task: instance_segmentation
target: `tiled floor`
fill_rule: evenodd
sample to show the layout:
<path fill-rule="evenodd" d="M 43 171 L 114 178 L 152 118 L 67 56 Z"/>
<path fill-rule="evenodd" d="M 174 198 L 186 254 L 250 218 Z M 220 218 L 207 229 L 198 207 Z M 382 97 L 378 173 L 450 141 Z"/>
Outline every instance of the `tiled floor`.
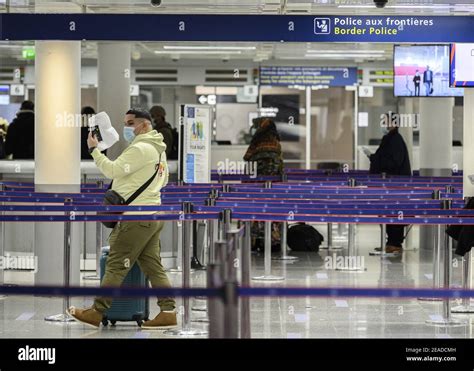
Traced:
<path fill-rule="evenodd" d="M 474 336 L 473 323 L 469 315 L 452 315 L 467 321 L 465 326 L 448 328 L 429 326 L 424 321 L 441 315 L 442 303 L 422 302 L 416 299 L 338 298 L 273 298 L 252 298 L 251 303 L 251 324 L 252 337 L 261 338 L 434 338 L 470 338 Z M 273 261 L 273 273 L 285 276 L 286 280 L 272 284 L 253 281 L 253 285 L 322 287 L 329 286 L 360 287 L 431 287 L 432 264 L 430 253 L 423 250 L 405 251 L 402 258 L 387 258 L 382 260 L 377 256 L 369 256 L 369 251 L 380 244 L 378 226 L 358 226 L 356 244 L 367 268 L 365 272 L 346 272 L 325 269 L 324 258 L 332 255 L 334 251 L 321 250 L 318 254 L 298 253 L 299 259 L 293 263 Z M 171 336 L 161 331 L 143 331 L 134 323 L 121 323 L 96 330 L 74 323 L 65 325 L 43 321 L 45 316 L 62 312 L 62 299 L 54 298 L 12 296 L 0 300 L 0 337 L 7 338 L 21 337 L 74 338 L 92 337 L 97 338 L 150 338 Z M 32 273 L 6 272 L 6 280 L 10 283 L 32 283 Z M 252 256 L 253 275 L 263 274 L 263 256 Z M 202 285 L 205 279 L 205 271 L 192 272 L 193 285 Z M 74 305 L 84 306 L 91 304 L 91 298 L 71 300 Z M 460 286 L 460 268 L 454 268 L 453 285 Z M 180 274 L 170 273 L 173 284 L 179 287 L 181 278 Z M 206 312 L 193 311 L 193 319 L 205 318 Z M 207 323 L 193 322 L 193 326 L 200 329 L 207 329 Z M 151 304 L 152 317 L 159 311 L 153 300 Z M 413 236 L 414 243 L 419 238 Z M 96 284 L 93 280 L 86 284 Z"/>

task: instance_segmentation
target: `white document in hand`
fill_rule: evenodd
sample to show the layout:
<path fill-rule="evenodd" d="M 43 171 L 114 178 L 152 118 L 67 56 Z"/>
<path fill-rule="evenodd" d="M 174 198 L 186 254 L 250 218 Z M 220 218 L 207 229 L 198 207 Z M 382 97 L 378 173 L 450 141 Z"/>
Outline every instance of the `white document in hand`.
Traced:
<path fill-rule="evenodd" d="M 102 139 L 99 143 L 97 148 L 101 151 L 109 148 L 119 140 L 119 135 L 116 130 L 112 127 L 110 119 L 106 112 L 101 112 L 89 118 L 88 124 L 90 128 L 98 127 Z"/>

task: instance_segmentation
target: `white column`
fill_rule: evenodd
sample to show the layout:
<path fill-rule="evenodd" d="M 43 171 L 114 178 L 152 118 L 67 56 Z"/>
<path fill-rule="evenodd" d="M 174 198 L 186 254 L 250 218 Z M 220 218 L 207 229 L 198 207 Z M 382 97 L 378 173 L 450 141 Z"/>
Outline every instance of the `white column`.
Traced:
<path fill-rule="evenodd" d="M 108 150 L 107 154 L 109 158 L 114 159 L 124 150 L 127 144 L 122 138 L 123 124 L 123 119 L 126 112 L 130 107 L 130 88 L 131 66 L 131 44 L 127 42 L 101 42 L 98 46 L 98 111 L 105 111 L 111 118 L 112 124 L 120 135 L 120 141 Z"/>
<path fill-rule="evenodd" d="M 463 176 L 463 193 L 464 197 L 474 197 L 474 188 L 467 176 L 474 174 L 474 89 L 464 89 L 464 102 L 463 125 Z"/>
<path fill-rule="evenodd" d="M 81 43 L 74 41 L 37 41 L 36 46 L 35 77 L 35 111 L 36 115 L 35 130 L 35 191 L 56 192 L 80 192 L 80 91 Z M 35 277 L 36 284 L 47 285 L 63 285 L 64 269 L 63 259 L 64 245 L 64 223 L 55 223 L 37 222 L 35 226 L 35 253 L 38 258 L 38 271 Z M 79 284 L 79 271 L 80 241 L 79 225 L 72 223 L 72 238 L 70 275 L 72 284 Z"/>
<path fill-rule="evenodd" d="M 452 144 L 453 116 L 454 98 L 420 98 L 420 174 L 427 176 L 450 176 L 452 172 Z"/>

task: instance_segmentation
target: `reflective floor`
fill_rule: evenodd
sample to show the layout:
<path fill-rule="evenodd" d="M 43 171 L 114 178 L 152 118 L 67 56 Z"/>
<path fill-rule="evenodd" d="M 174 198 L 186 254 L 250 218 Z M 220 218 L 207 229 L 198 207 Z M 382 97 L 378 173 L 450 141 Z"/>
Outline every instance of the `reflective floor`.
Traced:
<path fill-rule="evenodd" d="M 441 317 L 443 304 L 437 302 L 428 302 L 415 299 L 341 298 L 263 298 L 251 298 L 251 327 L 252 337 L 259 338 L 470 338 L 474 335 L 472 315 L 453 314 L 453 318 L 467 321 L 464 326 L 446 327 L 430 326 L 424 321 Z M 362 287 L 432 287 L 433 266 L 431 252 L 418 248 L 418 234 L 416 229 L 412 231 L 412 242 L 401 258 L 386 258 L 381 260 L 379 256 L 369 256 L 369 252 L 380 245 L 380 230 L 378 226 L 358 226 L 356 234 L 356 246 L 365 270 L 357 272 L 341 271 L 330 269 L 327 258 L 341 253 L 346 254 L 347 250 L 321 251 L 317 253 L 293 253 L 299 259 L 293 262 L 272 261 L 273 274 L 284 276 L 285 280 L 272 283 L 253 281 L 253 286 Z M 53 298 L 12 296 L 0 299 L 0 337 L 7 338 L 21 337 L 44 338 L 84 337 L 105 338 L 161 338 L 174 336 L 161 331 L 143 331 L 134 323 L 122 322 L 96 330 L 78 323 L 62 324 L 43 321 L 45 316 L 60 313 L 62 309 L 62 299 Z M 21 284 L 33 284 L 33 274 L 29 272 L 19 272 L 7 271 L 5 275 L 6 283 Z M 192 326 L 200 330 L 206 330 L 206 312 L 192 311 Z M 252 255 L 252 276 L 263 275 L 263 256 Z M 461 261 L 458 257 L 453 266 L 453 286 L 460 286 Z M 192 275 L 193 286 L 201 286 L 205 281 L 205 271 L 194 271 Z M 72 304 L 79 306 L 89 306 L 93 299 L 72 299 Z M 335 244 L 348 245 L 343 232 L 338 236 L 335 228 Z M 180 286 L 181 274 L 170 273 L 173 285 Z M 159 311 L 153 299 L 150 305 L 152 318 Z M 193 307 L 200 307 L 206 303 L 202 300 L 193 301 Z M 88 285 L 95 285 L 98 281 L 83 281 Z M 326 227 L 318 226 L 319 230 L 325 234 Z"/>

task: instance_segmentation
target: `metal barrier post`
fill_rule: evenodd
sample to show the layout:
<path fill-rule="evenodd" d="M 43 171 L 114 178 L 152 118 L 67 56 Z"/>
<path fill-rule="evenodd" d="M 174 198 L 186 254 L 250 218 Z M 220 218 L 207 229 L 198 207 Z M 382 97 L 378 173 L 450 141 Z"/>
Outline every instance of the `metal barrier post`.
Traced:
<path fill-rule="evenodd" d="M 192 225 L 192 220 L 186 220 L 186 215 L 191 214 L 192 212 L 192 206 L 191 202 L 183 202 L 183 209 L 184 218 L 183 223 L 183 256 L 182 265 L 183 269 L 182 280 L 182 288 L 191 288 L 190 275 L 191 271 Z M 183 297 L 183 318 L 181 330 L 171 330 L 165 331 L 165 334 L 169 334 L 181 336 L 188 336 L 203 335 L 207 334 L 207 331 L 191 327 L 191 297 Z"/>
<path fill-rule="evenodd" d="M 282 222 L 281 225 L 281 238 L 280 242 L 281 250 L 281 255 L 273 258 L 273 260 L 277 260 L 290 261 L 298 260 L 298 257 L 291 256 L 287 255 L 287 233 L 288 223 L 286 222 Z"/>
<path fill-rule="evenodd" d="M 177 232 L 177 244 L 176 242 L 177 249 L 177 253 L 176 266 L 168 269 L 169 273 L 180 273 L 182 272 L 182 268 L 181 263 L 183 261 L 182 252 L 184 248 L 184 244 L 182 236 L 183 236 L 183 215 L 181 212 L 180 217 L 180 219 L 176 222 Z M 184 185 L 184 181 L 180 178 L 177 182 L 177 186 L 182 186 Z M 180 169 L 180 175 L 178 176 L 182 176 L 181 171 Z M 179 169 L 183 168 L 182 167 L 181 165 Z"/>
<path fill-rule="evenodd" d="M 241 285 L 244 287 L 250 287 L 251 256 L 251 228 L 250 230 L 251 223 L 247 221 L 244 224 L 245 231 L 244 232 L 244 237 L 242 249 L 242 258 L 241 271 L 242 279 Z M 241 338 L 251 338 L 251 328 L 250 305 L 250 298 L 246 297 L 240 298 L 241 312 Z"/>
<path fill-rule="evenodd" d="M 381 248 L 377 248 L 370 252 L 369 253 L 370 256 L 376 256 L 380 255 L 382 258 L 385 257 L 385 251 L 386 231 L 386 224 L 381 224 L 380 247 Z"/>
<path fill-rule="evenodd" d="M 100 280 L 100 261 L 102 250 L 103 236 L 103 232 L 102 223 L 100 222 L 96 222 L 96 273 L 95 275 L 85 276 L 84 279 L 87 280 Z M 99 180 L 98 182 L 97 180 L 97 187 L 102 189 L 104 184 L 103 180 Z"/>
<path fill-rule="evenodd" d="M 345 259 L 345 264 L 342 264 L 342 266 L 336 266 L 336 270 L 347 271 L 366 271 L 365 267 L 361 264 L 355 244 L 355 225 L 352 223 L 349 224 L 348 241 L 348 259 Z M 348 181 L 348 186 L 352 188 L 356 187 L 357 183 L 355 179 L 351 178 Z"/>
<path fill-rule="evenodd" d="M 5 236 L 5 232 L 6 224 L 3 220 L 1 223 L 1 233 L 0 240 L 1 238 L 0 245 L 1 243 L 0 250 L 0 256 L 3 258 L 5 255 L 5 243 L 6 241 Z M 0 284 L 4 286 L 4 269 L 0 269 Z M 1 192 L 5 191 L 5 184 L 1 183 L 0 186 L 0 190 Z M 0 295 L 0 299 L 3 299 L 7 297 L 6 295 Z M 1 213 L 2 217 L 3 215 L 4 217 L 5 213 L 3 210 Z M 3 203 L 2 201 L 0 205 L 4 206 L 4 201 Z"/>
<path fill-rule="evenodd" d="M 465 291 L 471 289 L 472 271 L 471 262 L 472 264 L 472 250 L 465 254 L 463 258 L 462 269 L 462 287 Z M 471 298 L 462 298 L 462 304 L 452 308 L 451 313 L 463 313 L 467 314 L 474 313 L 474 307 L 471 303 Z"/>
<path fill-rule="evenodd" d="M 272 281 L 280 281 L 286 279 L 281 276 L 276 276 L 271 274 L 271 229 L 272 221 L 265 221 L 264 224 L 264 275 L 260 276 L 252 277 L 253 280 Z M 265 181 L 265 189 L 272 189 L 272 181 Z"/>
<path fill-rule="evenodd" d="M 271 260 L 271 221 L 265 221 L 264 228 L 265 233 L 264 254 L 264 276 L 258 276 L 252 277 L 253 280 L 270 281 L 280 281 L 286 279 L 282 276 L 272 275 Z"/>
<path fill-rule="evenodd" d="M 213 297 L 208 299 L 209 323 L 209 338 L 224 338 L 224 303 L 222 297 Z M 223 288 L 223 278 L 221 275 L 222 269 L 220 265 L 215 263 L 209 263 L 207 271 L 207 287 L 215 289 L 216 288 Z"/>
<path fill-rule="evenodd" d="M 443 298 L 443 313 L 441 318 L 433 318 L 425 322 L 430 325 L 445 326 L 463 326 L 467 324 L 467 321 L 455 319 L 451 317 L 451 298 Z M 452 262 L 452 253 L 451 240 L 448 234 L 444 233 L 444 263 L 443 288 L 449 291 L 451 282 Z M 452 200 L 442 200 L 442 209 L 447 210 L 451 209 L 452 204 Z M 446 230 L 447 226 L 441 229 L 444 231 Z"/>
<path fill-rule="evenodd" d="M 238 305 L 237 286 L 237 282 L 233 281 L 225 282 L 224 289 L 225 294 L 224 299 L 224 338 L 238 338 Z"/>
<path fill-rule="evenodd" d="M 331 223 L 327 223 L 327 245 L 325 246 L 320 247 L 320 249 L 335 250 L 339 250 L 343 248 L 342 246 L 333 244 L 333 224 Z"/>
<path fill-rule="evenodd" d="M 440 279 L 442 268 L 441 259 L 441 255 L 443 236 L 443 230 L 441 225 L 437 225 L 434 235 L 433 263 L 433 289 L 439 289 L 441 285 Z M 433 302 L 442 301 L 442 299 L 437 297 L 431 298 L 427 298 L 421 297 L 417 300 L 424 301 L 431 301 Z M 432 194 L 432 199 L 440 200 L 441 194 L 440 190 L 434 190 Z M 443 204 L 440 205 L 443 207 Z"/>
<path fill-rule="evenodd" d="M 71 257 L 70 253 L 71 249 L 71 221 L 69 220 L 64 223 L 64 254 L 63 258 L 64 270 L 64 287 L 70 287 L 70 273 Z M 68 295 L 63 298 L 63 311 L 61 314 L 53 315 L 45 317 L 45 320 L 51 322 L 60 322 L 64 323 L 71 322 L 75 321 L 73 317 L 68 314 L 68 312 L 70 305 L 70 299 Z M 73 200 L 70 198 L 66 198 L 64 201 L 64 205 L 71 204 Z M 70 216 L 69 212 L 65 212 L 65 216 Z"/>

